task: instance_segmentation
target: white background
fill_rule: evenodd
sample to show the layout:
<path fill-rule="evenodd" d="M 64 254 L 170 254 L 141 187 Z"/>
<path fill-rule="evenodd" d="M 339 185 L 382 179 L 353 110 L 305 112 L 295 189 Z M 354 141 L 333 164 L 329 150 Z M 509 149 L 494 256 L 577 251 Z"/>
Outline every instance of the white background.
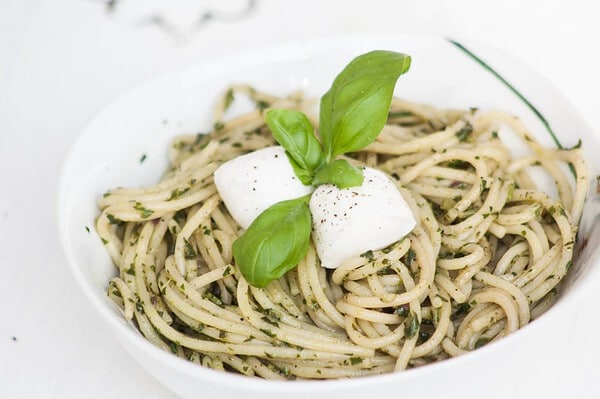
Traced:
<path fill-rule="evenodd" d="M 111 13 L 103 0 L 0 0 L 0 398 L 170 398 L 175 396 L 146 374 L 117 344 L 97 318 L 70 275 L 58 241 L 55 220 L 56 188 L 61 165 L 69 148 L 87 121 L 107 103 L 124 91 L 164 71 L 193 64 L 249 47 L 347 32 L 408 32 L 476 38 L 525 61 L 556 85 L 600 135 L 600 44 L 600 8 L 595 1 L 485 1 L 299 0 L 290 1 L 258 0 L 249 15 L 234 17 L 246 7 L 247 0 L 148 1 L 119 0 Z M 196 19 L 209 9 L 222 16 L 194 29 Z M 170 27 L 170 33 L 147 21 L 160 14 Z M 600 353 L 589 353 L 590 359 L 600 357 Z"/>

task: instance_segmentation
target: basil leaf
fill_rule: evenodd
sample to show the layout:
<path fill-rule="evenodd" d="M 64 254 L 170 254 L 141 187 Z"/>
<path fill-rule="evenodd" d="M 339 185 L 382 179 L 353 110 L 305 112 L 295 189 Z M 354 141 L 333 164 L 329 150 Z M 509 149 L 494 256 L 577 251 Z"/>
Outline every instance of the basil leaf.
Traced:
<path fill-rule="evenodd" d="M 336 160 L 326 165 L 317 171 L 312 182 L 313 186 L 329 183 L 336 185 L 340 189 L 362 185 L 364 178 L 362 169 L 351 165 L 345 160 Z"/>
<path fill-rule="evenodd" d="M 265 118 L 268 125 L 276 141 L 283 146 L 297 176 L 304 185 L 310 184 L 315 171 L 323 165 L 325 161 L 324 155 L 319 142 L 314 133 L 313 127 L 306 115 L 299 111 L 283 109 L 272 109 L 266 113 Z"/>
<path fill-rule="evenodd" d="M 242 236 L 233 242 L 233 255 L 240 272 L 251 285 L 258 287 L 264 287 L 270 282 L 280 277 L 290 270 L 297 266 L 298 262 L 306 256 L 309 247 L 311 228 L 311 216 L 308 204 L 310 196 L 306 196 L 301 198 L 279 202 L 264 211 L 255 219 Z"/>
<path fill-rule="evenodd" d="M 370 52 L 359 56 L 352 60 L 336 78 L 328 92 L 321 99 L 319 132 L 328 162 L 337 155 L 358 150 L 373 142 L 386 123 L 391 100 L 396 82 L 400 75 L 409 69 L 411 60 L 410 56 L 399 53 L 378 50 Z"/>

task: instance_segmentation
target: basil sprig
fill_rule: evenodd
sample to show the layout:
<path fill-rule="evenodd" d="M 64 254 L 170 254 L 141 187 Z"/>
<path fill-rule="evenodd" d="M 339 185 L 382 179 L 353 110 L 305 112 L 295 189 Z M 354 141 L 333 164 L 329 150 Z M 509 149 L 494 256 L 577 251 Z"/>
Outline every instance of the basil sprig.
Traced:
<path fill-rule="evenodd" d="M 296 175 L 304 185 L 310 185 L 315 171 L 322 167 L 325 163 L 325 157 L 320 144 L 315 135 L 312 124 L 304 113 L 295 110 L 281 109 L 272 109 L 267 112 L 265 116 L 265 120 L 275 139 L 285 150 Z"/>
<path fill-rule="evenodd" d="M 387 51 L 373 51 L 359 56 L 352 60 L 336 78 L 328 92 L 321 99 L 319 129 L 320 143 L 310 122 L 302 112 L 282 109 L 274 109 L 266 112 L 265 119 L 276 141 L 284 148 L 296 175 L 303 184 L 316 186 L 330 183 L 342 188 L 362 185 L 364 177 L 361 169 L 353 166 L 344 160 L 335 160 L 336 156 L 362 149 L 374 141 L 386 122 L 395 85 L 398 78 L 409 69 L 411 58 L 404 54 Z M 292 269 L 305 257 L 309 247 L 312 221 L 309 206 L 310 196 L 280 202 L 263 211 L 233 244 L 233 256 L 240 271 L 249 284 L 258 287 L 263 287 Z"/>
<path fill-rule="evenodd" d="M 362 149 L 374 141 L 386 123 L 395 84 L 400 75 L 408 71 L 412 59 L 404 54 L 387 51 L 373 51 L 359 56 L 350 62 L 340 74 L 335 79 L 331 88 L 321 99 L 319 129 L 321 139 L 328 162 L 337 155 Z"/>

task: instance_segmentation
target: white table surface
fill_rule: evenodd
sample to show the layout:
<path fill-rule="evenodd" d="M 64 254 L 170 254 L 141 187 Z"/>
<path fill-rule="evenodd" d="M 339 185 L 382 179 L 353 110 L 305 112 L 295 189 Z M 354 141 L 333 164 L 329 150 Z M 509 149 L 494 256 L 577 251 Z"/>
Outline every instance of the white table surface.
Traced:
<path fill-rule="evenodd" d="M 169 398 L 176 397 L 147 374 L 118 346 L 106 327 L 96 317 L 71 276 L 58 241 L 55 217 L 56 188 L 61 165 L 69 148 L 84 125 L 100 108 L 124 91 L 161 72 L 210 59 L 245 48 L 290 40 L 349 32 L 407 32 L 474 37 L 526 61 L 556 85 L 600 135 L 600 45 L 599 7 L 595 1 L 447 1 L 337 0 L 325 1 L 301 0 L 291 1 L 257 0 L 247 16 L 243 12 L 249 0 L 148 1 L 140 0 L 117 0 L 111 12 L 105 0 L 4 0 L 0 1 L 0 251 L 0 398 Z M 600 355 L 600 344 L 594 343 L 581 361 L 593 364 Z M 200 28 L 193 29 L 195 19 L 209 10 L 222 17 L 210 19 Z M 165 29 L 147 21 L 159 13 L 167 23 Z M 598 322 L 580 328 L 600 328 Z"/>

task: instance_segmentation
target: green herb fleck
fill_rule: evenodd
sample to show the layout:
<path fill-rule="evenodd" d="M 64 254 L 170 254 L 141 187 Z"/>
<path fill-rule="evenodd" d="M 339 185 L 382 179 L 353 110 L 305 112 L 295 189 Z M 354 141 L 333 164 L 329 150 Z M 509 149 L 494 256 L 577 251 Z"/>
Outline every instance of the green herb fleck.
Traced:
<path fill-rule="evenodd" d="M 372 250 L 369 250 L 365 252 L 361 254 L 360 255 L 360 256 L 369 260 L 370 261 L 372 261 L 374 259 L 374 255 Z"/>
<path fill-rule="evenodd" d="M 415 312 L 411 311 L 407 318 L 405 320 L 405 325 L 404 329 L 405 335 L 408 339 L 411 339 L 416 336 L 416 335 L 419 331 L 420 327 L 420 323 L 418 318 Z"/>
<path fill-rule="evenodd" d="M 259 100 L 257 101 L 256 102 L 256 107 L 259 111 L 263 111 L 269 107 L 270 105 L 269 103 L 263 100 Z"/>
<path fill-rule="evenodd" d="M 462 128 L 455 134 L 459 141 L 462 142 L 470 141 L 471 134 L 473 133 L 473 127 L 471 123 L 467 121 L 464 127 Z"/>
<path fill-rule="evenodd" d="M 232 88 L 228 89 L 225 95 L 224 106 L 224 110 L 226 110 L 230 107 L 234 100 L 234 93 Z"/>
<path fill-rule="evenodd" d="M 272 338 L 276 338 L 276 334 L 274 333 L 269 329 L 261 329 L 259 330 L 268 336 Z M 266 355 L 266 352 L 265 353 Z"/>
<path fill-rule="evenodd" d="M 147 218 L 151 216 L 151 215 L 155 212 L 151 210 L 144 207 L 144 205 L 140 202 L 135 202 L 134 206 L 133 206 L 135 210 L 137 210 L 142 218 Z"/>
<path fill-rule="evenodd" d="M 359 364 L 363 362 L 363 358 L 361 357 L 352 357 L 349 359 L 352 366 L 353 365 Z"/>
<path fill-rule="evenodd" d="M 181 188 L 176 188 L 176 189 L 171 191 L 171 196 L 166 200 L 169 201 L 179 198 L 181 196 L 190 190 L 190 187 L 185 187 L 187 188 L 179 189 Z"/>
<path fill-rule="evenodd" d="M 131 263 L 129 268 L 124 269 L 124 272 L 129 275 L 135 276 L 135 268 L 133 263 Z"/>
<path fill-rule="evenodd" d="M 113 225 L 120 224 L 122 221 L 117 218 L 113 215 L 111 214 L 107 214 L 107 219 L 108 219 L 110 224 Z"/>
<path fill-rule="evenodd" d="M 196 251 L 193 246 L 188 240 L 184 238 L 184 258 L 190 260 L 196 259 L 197 255 Z"/>

